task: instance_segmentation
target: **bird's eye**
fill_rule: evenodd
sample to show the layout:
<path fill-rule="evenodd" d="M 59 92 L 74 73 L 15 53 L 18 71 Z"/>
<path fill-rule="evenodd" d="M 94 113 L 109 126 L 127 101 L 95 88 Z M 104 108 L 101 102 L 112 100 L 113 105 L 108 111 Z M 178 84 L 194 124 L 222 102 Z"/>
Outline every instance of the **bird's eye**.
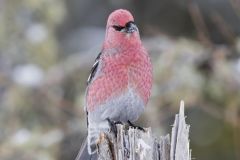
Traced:
<path fill-rule="evenodd" d="M 126 27 L 124 27 L 116 25 L 111 26 L 117 31 L 120 31 Z"/>

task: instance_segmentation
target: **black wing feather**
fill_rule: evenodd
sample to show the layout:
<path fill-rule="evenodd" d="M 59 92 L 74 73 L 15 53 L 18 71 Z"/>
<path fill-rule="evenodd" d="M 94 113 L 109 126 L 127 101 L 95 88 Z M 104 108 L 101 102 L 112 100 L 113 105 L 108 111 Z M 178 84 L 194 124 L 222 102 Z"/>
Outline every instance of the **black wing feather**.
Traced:
<path fill-rule="evenodd" d="M 87 81 L 87 85 L 89 85 L 94 77 L 96 73 L 98 67 L 101 54 L 101 51 L 96 58 L 95 61 L 95 63 L 94 63 L 89 76 Z"/>
<path fill-rule="evenodd" d="M 87 85 L 89 85 L 94 77 L 97 71 L 98 67 L 101 54 L 101 51 L 96 58 L 92 68 L 89 76 L 87 80 Z M 88 112 L 86 109 L 87 123 L 87 127 L 88 125 Z"/>

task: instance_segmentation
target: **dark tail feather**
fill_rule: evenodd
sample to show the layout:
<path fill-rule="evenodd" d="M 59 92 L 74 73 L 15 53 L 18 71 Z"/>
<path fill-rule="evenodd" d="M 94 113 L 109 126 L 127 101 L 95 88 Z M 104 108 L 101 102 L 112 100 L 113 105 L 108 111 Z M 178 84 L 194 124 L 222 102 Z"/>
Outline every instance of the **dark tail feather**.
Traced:
<path fill-rule="evenodd" d="M 76 158 L 74 159 L 77 160 L 96 160 L 98 159 L 97 154 L 98 153 L 95 153 L 91 155 L 88 153 L 88 150 L 87 137 L 82 144 L 82 145 Z"/>

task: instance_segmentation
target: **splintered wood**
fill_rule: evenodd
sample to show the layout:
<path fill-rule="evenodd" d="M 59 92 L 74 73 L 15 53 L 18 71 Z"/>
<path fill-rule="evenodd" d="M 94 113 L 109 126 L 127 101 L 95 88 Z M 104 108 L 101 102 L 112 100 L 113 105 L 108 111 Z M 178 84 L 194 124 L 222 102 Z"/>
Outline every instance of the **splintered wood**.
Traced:
<path fill-rule="evenodd" d="M 175 121 L 173 127 L 172 126 L 171 141 L 169 134 L 165 136 L 161 136 L 159 139 L 153 136 L 150 128 L 146 128 L 144 131 L 123 125 L 117 125 L 117 136 L 113 133 L 103 134 L 101 135 L 100 140 L 98 147 L 98 160 L 191 160 L 191 153 L 189 147 L 189 130 L 190 126 L 186 124 L 185 120 L 184 109 L 184 103 L 182 100 L 181 102 L 179 114 L 175 115 Z"/>

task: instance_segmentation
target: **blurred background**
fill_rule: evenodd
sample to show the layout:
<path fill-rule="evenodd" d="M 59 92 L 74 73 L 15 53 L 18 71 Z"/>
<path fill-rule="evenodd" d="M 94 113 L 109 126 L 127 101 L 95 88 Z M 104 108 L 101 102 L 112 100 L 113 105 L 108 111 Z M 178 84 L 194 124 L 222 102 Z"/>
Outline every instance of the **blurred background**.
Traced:
<path fill-rule="evenodd" d="M 128 9 L 132 12 L 139 27 L 144 44 L 151 56 L 154 68 L 154 83 L 151 99 L 145 112 L 138 122 L 141 126 L 152 127 L 154 134 L 159 136 L 170 133 L 174 118 L 179 109 L 180 100 L 184 99 L 186 107 L 187 123 L 191 124 L 190 133 L 190 140 L 192 151 L 192 158 L 200 160 L 240 160 L 240 0 L 117 0 L 0 0 L 0 160 L 73 160 L 76 156 L 83 139 L 86 135 L 86 118 L 83 109 L 86 80 L 95 58 L 100 51 L 105 32 L 105 26 L 108 15 L 115 9 L 122 8 Z"/>

